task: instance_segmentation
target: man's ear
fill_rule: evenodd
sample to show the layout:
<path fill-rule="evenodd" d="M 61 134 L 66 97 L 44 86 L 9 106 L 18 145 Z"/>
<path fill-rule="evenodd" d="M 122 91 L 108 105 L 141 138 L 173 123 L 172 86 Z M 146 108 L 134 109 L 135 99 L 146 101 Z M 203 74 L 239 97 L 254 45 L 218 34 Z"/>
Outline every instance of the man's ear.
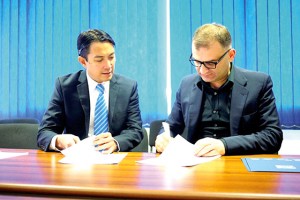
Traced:
<path fill-rule="evenodd" d="M 233 62 L 234 59 L 236 54 L 236 50 L 232 48 L 229 52 L 230 60 L 230 62 Z"/>
<path fill-rule="evenodd" d="M 78 61 L 82 66 L 86 67 L 86 62 L 87 62 L 85 58 L 81 56 L 78 56 Z"/>

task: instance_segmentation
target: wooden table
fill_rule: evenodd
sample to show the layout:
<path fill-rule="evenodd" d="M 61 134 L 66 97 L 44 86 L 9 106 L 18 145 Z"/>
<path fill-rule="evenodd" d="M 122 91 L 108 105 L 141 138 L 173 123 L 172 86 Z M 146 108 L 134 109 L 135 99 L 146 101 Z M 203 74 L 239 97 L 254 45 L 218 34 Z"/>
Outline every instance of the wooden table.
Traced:
<path fill-rule="evenodd" d="M 151 158 L 157 156 L 156 154 L 130 152 L 121 163 L 114 165 L 88 165 L 84 164 L 80 165 L 62 164 L 58 162 L 63 156 L 62 154 L 45 152 L 38 150 L 30 150 L 0 149 L 1 151 L 20 152 L 29 152 L 30 155 L 0 160 L 0 199 L 26 199 L 29 197 L 35 197 L 35 199 L 94 199 L 107 199 L 111 198 L 116 199 L 220 199 L 300 199 L 300 173 L 248 172 L 241 160 L 241 156 L 224 156 L 214 161 L 191 167 L 169 167 L 142 165 L 135 162 L 142 159 Z M 246 157 L 281 157 L 277 155 L 258 155 Z M 288 156 L 294 158 L 299 158 L 299 156 Z"/>

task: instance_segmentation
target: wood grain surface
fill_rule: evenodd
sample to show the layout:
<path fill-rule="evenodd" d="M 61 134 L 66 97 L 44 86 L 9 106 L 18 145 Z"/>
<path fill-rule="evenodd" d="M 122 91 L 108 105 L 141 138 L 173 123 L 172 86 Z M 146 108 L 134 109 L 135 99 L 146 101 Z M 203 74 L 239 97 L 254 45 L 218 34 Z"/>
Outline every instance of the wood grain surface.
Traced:
<path fill-rule="evenodd" d="M 152 158 L 159 154 L 131 152 L 118 164 L 112 165 L 90 165 L 83 163 L 79 165 L 66 164 L 62 164 L 58 162 L 64 156 L 60 153 L 54 152 L 44 152 L 40 150 L 0 149 L 0 151 L 11 152 L 29 152 L 29 155 L 5 159 L 0 160 L 0 199 L 5 198 L 10 199 L 26 199 L 30 197 L 37 199 L 111 199 L 222 199 L 300 199 L 300 173 L 251 172 L 248 172 L 241 160 L 242 157 L 271 157 L 278 158 L 278 155 L 229 156 L 225 156 L 210 162 L 191 167 L 174 167 L 154 166 L 144 165 L 136 163 L 137 160 Z M 288 156 L 295 158 L 300 158 L 299 156 Z"/>

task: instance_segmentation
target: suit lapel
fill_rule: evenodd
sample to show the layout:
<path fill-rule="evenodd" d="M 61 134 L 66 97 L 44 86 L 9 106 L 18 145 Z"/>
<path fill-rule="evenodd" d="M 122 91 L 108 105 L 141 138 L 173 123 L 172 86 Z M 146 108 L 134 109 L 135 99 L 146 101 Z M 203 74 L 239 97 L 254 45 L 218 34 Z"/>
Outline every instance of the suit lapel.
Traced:
<path fill-rule="evenodd" d="M 247 83 L 247 79 L 246 78 L 241 71 L 234 67 L 233 66 L 234 74 L 234 83 L 232 91 L 231 103 L 230 114 L 230 127 L 231 135 L 238 135 L 238 132 L 240 120 L 242 115 L 246 100 L 248 95 L 248 91 L 245 87 Z"/>
<path fill-rule="evenodd" d="M 201 113 L 202 94 L 202 92 L 197 85 L 197 84 L 200 80 L 197 74 L 197 78 L 196 76 L 193 86 L 192 91 L 190 94 L 189 100 L 190 104 L 188 110 L 189 115 L 189 119 L 187 123 L 188 131 L 189 133 L 193 133 L 195 128 L 198 127 L 195 125 L 197 125 L 200 113 Z"/>
<path fill-rule="evenodd" d="M 86 71 L 84 70 L 79 77 L 78 82 L 79 80 L 80 84 L 76 86 L 78 87 L 77 88 L 78 96 L 80 100 L 82 108 L 83 108 L 85 119 L 85 129 L 87 134 L 89 129 L 90 109 L 89 92 L 87 80 L 86 73 Z"/>
<path fill-rule="evenodd" d="M 110 80 L 109 97 L 109 111 L 108 116 L 109 120 L 109 124 L 112 124 L 112 120 L 113 118 L 115 105 L 117 100 L 117 96 L 119 88 L 117 80 L 116 75 L 113 75 L 112 79 Z"/>

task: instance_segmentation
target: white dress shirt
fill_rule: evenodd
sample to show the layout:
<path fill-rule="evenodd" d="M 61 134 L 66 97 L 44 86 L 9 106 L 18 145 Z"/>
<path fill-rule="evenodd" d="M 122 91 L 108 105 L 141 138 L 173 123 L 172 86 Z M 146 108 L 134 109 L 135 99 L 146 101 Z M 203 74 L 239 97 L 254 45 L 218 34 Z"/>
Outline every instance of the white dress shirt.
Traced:
<path fill-rule="evenodd" d="M 88 72 L 86 72 L 88 85 L 90 101 L 90 120 L 89 127 L 88 136 L 90 136 L 94 135 L 94 116 L 96 103 L 99 93 L 99 92 L 96 88 L 96 86 L 100 83 L 98 83 L 91 78 L 88 74 Z M 104 96 L 107 108 L 108 108 L 109 104 L 109 86 L 110 82 L 109 81 L 101 83 L 103 85 L 104 89 Z M 52 138 L 50 146 L 50 149 L 53 150 L 59 151 L 56 147 L 56 143 L 57 135 Z M 119 151 L 119 145 L 117 141 L 115 140 L 117 144 Z"/>
<path fill-rule="evenodd" d="M 89 89 L 90 103 L 90 119 L 88 136 L 90 136 L 94 135 L 94 120 L 95 108 L 99 92 L 96 87 L 99 83 L 95 82 L 86 72 L 88 84 Z M 109 101 L 109 86 L 110 82 L 109 81 L 101 83 L 103 85 L 104 89 L 104 96 L 107 109 L 108 111 Z"/>

